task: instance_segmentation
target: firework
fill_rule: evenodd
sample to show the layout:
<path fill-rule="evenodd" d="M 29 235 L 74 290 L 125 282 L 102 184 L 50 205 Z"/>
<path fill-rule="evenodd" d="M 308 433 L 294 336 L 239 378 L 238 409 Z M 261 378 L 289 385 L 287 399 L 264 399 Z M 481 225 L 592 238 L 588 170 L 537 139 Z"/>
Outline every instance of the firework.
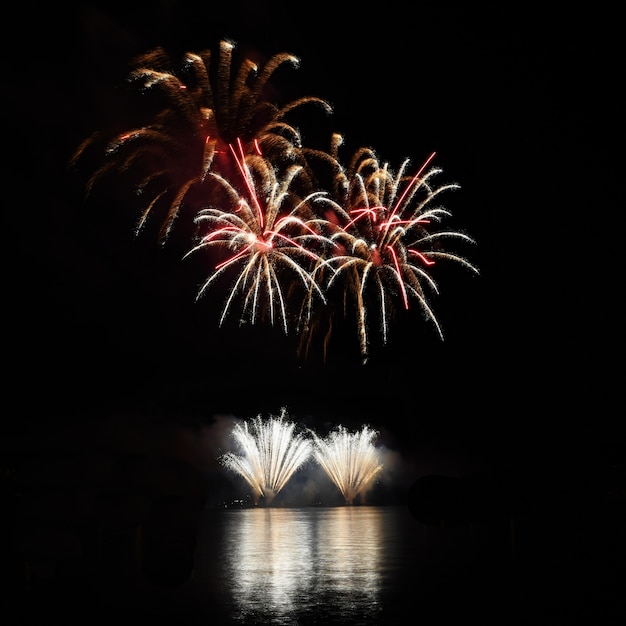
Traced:
<path fill-rule="evenodd" d="M 284 53 L 273 56 L 261 68 L 251 58 L 243 58 L 236 72 L 233 67 L 233 42 L 220 41 L 217 65 L 210 50 L 186 53 L 178 67 L 161 47 L 136 58 L 128 81 L 142 96 L 144 109 L 148 116 L 145 122 L 114 133 L 111 138 L 99 132 L 86 139 L 77 149 L 70 163 L 75 168 L 89 153 L 103 161 L 89 177 L 86 186 L 88 196 L 99 181 L 111 175 L 130 180 L 141 201 L 141 213 L 136 226 L 137 234 L 144 228 L 149 217 L 158 215 L 160 241 L 166 241 L 182 208 L 203 194 L 209 172 L 214 171 L 228 177 L 236 170 L 229 148 L 238 140 L 246 154 L 263 154 L 277 164 L 303 160 L 300 133 L 286 120 L 293 110 L 310 103 L 318 105 L 329 114 L 331 107 L 322 99 L 310 96 L 297 99 L 281 107 L 266 99 L 270 78 L 281 65 L 299 66 L 297 57 Z"/>
<path fill-rule="evenodd" d="M 272 325 L 279 322 L 286 335 L 294 322 L 299 332 L 299 356 L 308 356 L 313 337 L 322 332 L 324 361 L 337 317 L 355 319 L 361 361 L 367 362 L 375 339 L 387 344 L 393 317 L 415 305 L 443 339 L 442 329 L 431 305 L 430 296 L 438 294 L 435 263 L 449 260 L 478 274 L 477 267 L 444 245 L 449 241 L 475 243 L 466 233 L 438 227 L 452 213 L 436 203 L 442 193 L 459 188 L 457 184 L 436 184 L 439 168 L 431 167 L 434 152 L 414 174 L 407 158 L 395 173 L 370 147 L 357 150 L 345 168 L 338 154 L 344 138 L 333 132 L 328 151 L 304 146 L 299 129 L 289 120 L 293 111 L 311 103 L 328 113 L 333 111 L 325 100 L 307 95 L 279 106 L 270 99 L 272 75 L 283 65 L 299 66 L 298 58 L 285 52 L 271 57 L 263 65 L 246 56 L 237 63 L 234 43 L 222 40 L 218 51 L 188 52 L 177 62 L 160 47 L 136 58 L 128 78 L 139 107 L 128 114 L 130 121 L 109 133 L 96 133 L 77 148 L 70 164 L 77 168 L 94 158 L 97 165 L 86 179 L 87 196 L 109 177 L 115 177 L 116 191 L 131 188 L 140 208 L 134 231 L 137 236 L 152 225 L 161 244 L 169 239 L 174 229 L 185 236 L 183 258 L 203 253 L 210 270 L 196 293 L 196 301 L 215 286 L 228 284 L 219 322 L 220 327 L 238 302 L 242 301 L 240 323 L 269 320 Z"/>
<path fill-rule="evenodd" d="M 314 442 L 313 456 L 325 471 L 344 497 L 346 504 L 352 505 L 357 496 L 363 496 L 383 467 L 379 460 L 378 450 L 373 446 L 373 441 L 378 433 L 365 425 L 360 431 L 351 433 L 344 426 L 339 426 L 323 439 L 311 431 Z"/>
<path fill-rule="evenodd" d="M 287 419 L 286 409 L 282 409 L 280 416 L 271 416 L 265 421 L 260 415 L 249 422 L 235 425 L 232 435 L 244 454 L 240 455 L 230 452 L 225 453 L 219 458 L 223 465 L 243 477 L 253 490 L 253 498 L 256 505 L 263 497 L 266 505 L 270 505 L 275 497 L 299 468 L 307 462 L 312 451 L 311 441 L 302 434 L 295 434 L 295 424 Z"/>
<path fill-rule="evenodd" d="M 277 318 L 281 320 L 284 333 L 288 333 L 291 315 L 286 302 L 295 300 L 299 284 L 303 299 L 310 290 L 315 290 L 323 301 L 324 295 L 310 273 L 314 265 L 325 263 L 319 253 L 332 242 L 321 234 L 322 222 L 311 207 L 323 194 L 317 192 L 301 198 L 289 188 L 302 170 L 302 166 L 292 165 L 279 180 L 272 163 L 260 155 L 246 155 L 239 142 L 239 153 L 232 149 L 234 159 L 245 183 L 246 193 L 241 196 L 229 180 L 213 172 L 208 175 L 218 183 L 219 191 L 214 206 L 198 211 L 195 221 L 203 230 L 198 242 L 185 256 L 214 248 L 227 255 L 219 261 L 197 293 L 198 299 L 223 275 L 236 271 L 230 294 L 225 301 L 220 320 L 222 326 L 236 297 L 240 294 L 243 301 L 241 321 L 247 320 L 254 324 L 259 318 L 269 318 L 272 326 Z"/>
<path fill-rule="evenodd" d="M 354 155 L 347 173 L 337 175 L 335 194 L 339 200 L 327 199 L 326 214 L 331 211 L 333 218 L 328 220 L 332 245 L 328 249 L 333 255 L 319 264 L 313 274 L 316 284 L 323 283 L 327 298 L 338 291 L 344 301 L 344 312 L 348 300 L 352 301 L 356 314 L 360 349 L 363 362 L 367 361 L 370 341 L 369 331 L 374 319 L 378 320 L 383 344 L 387 343 L 390 319 L 398 307 L 408 311 L 411 301 L 416 301 L 443 339 L 442 330 L 429 303 L 428 293 L 438 293 L 438 287 L 430 271 L 437 260 L 453 261 L 476 273 L 478 269 L 458 254 L 443 249 L 443 240 L 458 239 L 471 243 L 475 242 L 463 232 L 451 230 L 437 230 L 438 224 L 452 213 L 435 203 L 441 193 L 459 188 L 456 184 L 434 185 L 433 180 L 442 170 L 428 167 L 434 156 L 434 152 L 414 175 L 407 175 L 409 160 L 405 160 L 396 174 L 386 164 L 381 164 L 372 149 L 363 148 Z M 319 314 L 310 297 L 303 319 L 304 337 L 310 339 L 314 311 Z M 332 318 L 326 309 L 328 320 L 325 343 L 329 341 Z"/>

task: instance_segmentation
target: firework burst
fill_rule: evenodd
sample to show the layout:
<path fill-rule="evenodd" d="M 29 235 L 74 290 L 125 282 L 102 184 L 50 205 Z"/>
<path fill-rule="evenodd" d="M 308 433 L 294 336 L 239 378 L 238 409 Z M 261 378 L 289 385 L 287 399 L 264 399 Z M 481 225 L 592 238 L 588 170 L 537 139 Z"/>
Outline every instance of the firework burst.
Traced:
<path fill-rule="evenodd" d="M 320 438 L 317 434 L 311 432 L 314 442 L 313 456 L 325 471 L 344 497 L 346 504 L 352 505 L 358 496 L 362 497 L 383 469 L 383 465 L 379 462 L 379 454 L 373 443 L 378 433 L 365 425 L 360 431 L 351 432 L 343 426 L 339 426 L 325 438 Z"/>
<path fill-rule="evenodd" d="M 429 303 L 428 293 L 438 293 L 438 287 L 431 273 L 432 266 L 439 260 L 453 261 L 476 273 L 477 269 L 463 257 L 444 248 L 443 241 L 453 239 L 474 243 L 470 237 L 460 231 L 436 229 L 442 220 L 451 215 L 447 209 L 435 204 L 441 193 L 459 188 L 456 184 L 435 185 L 433 181 L 442 170 L 429 167 L 434 152 L 414 175 L 407 174 L 409 159 L 405 160 L 396 174 L 386 164 L 381 164 L 372 149 L 363 148 L 354 155 L 347 173 L 338 172 L 335 193 L 338 200 L 327 199 L 326 212 L 333 217 L 328 219 L 331 256 L 316 267 L 312 277 L 323 286 L 328 296 L 338 290 L 343 297 L 345 311 L 349 299 L 356 312 L 360 350 L 363 361 L 367 360 L 370 342 L 369 329 L 377 318 L 383 344 L 388 341 L 389 321 L 398 308 L 408 310 L 412 301 L 417 302 L 424 314 L 434 325 L 439 335 L 443 338 L 442 330 Z M 310 338 L 313 314 L 320 311 L 310 297 L 304 315 L 303 346 Z M 325 342 L 329 342 L 332 319 L 330 315 Z"/>
<path fill-rule="evenodd" d="M 214 270 L 202 285 L 197 294 L 198 299 L 222 276 L 232 271 L 236 274 L 221 314 L 220 325 L 224 322 L 236 297 L 240 295 L 243 301 L 241 321 L 247 320 L 254 324 L 259 318 L 269 318 L 272 325 L 279 319 L 286 335 L 289 329 L 289 321 L 292 316 L 287 306 L 288 300 L 294 300 L 299 287 L 303 298 L 312 289 L 324 301 L 324 295 L 312 276 L 311 269 L 317 264 L 325 264 L 320 253 L 332 242 L 321 234 L 323 223 L 311 206 L 324 195 L 317 191 L 301 199 L 290 187 L 302 169 L 300 165 L 292 165 L 279 180 L 272 164 L 262 156 L 246 155 L 241 146 L 238 154 L 233 148 L 233 155 L 245 184 L 246 193 L 241 196 L 231 182 L 218 174 L 210 173 L 220 192 L 214 206 L 199 211 L 195 220 L 202 232 L 198 242 L 185 256 L 215 248 L 220 253 L 226 255 L 215 265 Z"/>
<path fill-rule="evenodd" d="M 257 505 L 263 497 L 266 505 L 270 505 L 276 496 L 296 472 L 309 460 L 312 450 L 311 441 L 302 434 L 295 433 L 295 423 L 288 420 L 286 409 L 282 408 L 280 416 L 271 416 L 265 421 L 260 415 L 250 421 L 235 425 L 232 435 L 242 451 L 241 455 L 229 451 L 220 457 L 221 463 L 228 469 L 243 477 L 253 490 L 253 500 Z"/>
<path fill-rule="evenodd" d="M 438 228 L 451 212 L 436 203 L 441 193 L 458 188 L 457 184 L 435 184 L 441 170 L 430 165 L 435 153 L 412 175 L 407 158 L 396 173 L 369 148 L 358 149 L 345 169 L 338 155 L 343 136 L 333 132 L 328 151 L 305 146 L 291 114 L 310 103 L 329 113 L 333 111 L 325 100 L 309 96 L 293 100 L 282 106 L 275 104 L 270 80 L 281 65 L 299 66 L 296 56 L 279 53 L 260 65 L 252 58 L 235 59 L 234 44 L 223 39 L 218 51 L 188 52 L 175 62 L 161 47 L 136 58 L 128 82 L 139 106 L 127 115 L 131 121 L 110 132 L 93 134 L 78 147 L 69 165 L 79 170 L 96 161 L 85 181 L 87 196 L 113 179 L 114 194 L 132 188 L 132 205 L 138 202 L 135 235 L 154 228 L 158 242 L 166 243 L 177 226 L 183 259 L 203 251 L 212 269 L 197 292 L 197 300 L 215 284 L 231 279 L 218 324 L 222 325 L 239 298 L 243 302 L 240 323 L 268 319 L 272 325 L 279 320 L 286 335 L 294 320 L 299 331 L 299 356 L 308 356 L 313 337 L 323 332 L 324 361 L 335 321 L 355 315 L 360 358 L 367 362 L 374 337 L 387 344 L 391 318 L 415 305 L 443 338 L 443 333 L 429 300 L 438 290 L 434 265 L 439 261 L 452 261 L 478 274 L 478 270 L 461 255 L 443 246 L 450 240 L 474 243 L 464 232 Z"/>
<path fill-rule="evenodd" d="M 162 47 L 137 57 L 128 81 L 145 99 L 148 94 L 154 97 L 143 103 L 148 115 L 147 121 L 108 136 L 99 132 L 86 139 L 77 149 L 70 163 L 73 168 L 94 151 L 103 162 L 88 178 L 86 188 L 88 196 L 97 183 L 114 175 L 132 181 L 142 209 L 136 227 L 137 235 L 144 228 L 149 217 L 158 216 L 160 241 L 166 242 L 183 207 L 188 204 L 194 205 L 194 197 L 202 194 L 211 170 L 229 178 L 238 166 L 232 162 L 230 148 L 237 140 L 246 154 L 263 154 L 277 164 L 304 161 L 299 131 L 287 121 L 290 113 L 306 104 L 317 104 L 327 113 L 332 112 L 329 103 L 312 96 L 300 98 L 280 107 L 267 99 L 269 80 L 279 67 L 286 64 L 298 67 L 298 57 L 284 53 L 273 56 L 261 68 L 251 58 L 244 58 L 235 71 L 233 54 L 234 44 L 225 40 L 220 42 L 217 64 L 210 49 L 200 53 L 187 52 L 178 67 Z"/>

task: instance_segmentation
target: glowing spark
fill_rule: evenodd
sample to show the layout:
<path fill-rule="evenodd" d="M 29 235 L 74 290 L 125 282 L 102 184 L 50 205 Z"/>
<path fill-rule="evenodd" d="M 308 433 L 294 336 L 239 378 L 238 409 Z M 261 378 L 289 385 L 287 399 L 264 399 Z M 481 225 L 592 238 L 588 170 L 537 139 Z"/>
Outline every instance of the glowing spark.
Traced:
<path fill-rule="evenodd" d="M 253 490 L 253 500 L 256 505 L 263 497 L 266 505 L 271 505 L 273 500 L 295 473 L 310 457 L 312 450 L 311 441 L 302 434 L 294 434 L 295 424 L 287 419 L 286 409 L 282 408 L 280 416 L 271 416 L 265 421 L 260 415 L 249 422 L 235 425 L 232 434 L 242 452 L 242 456 L 229 451 L 220 457 L 221 464 L 243 477 Z"/>
<path fill-rule="evenodd" d="M 426 289 L 438 293 L 437 285 L 427 270 L 439 259 L 453 261 L 476 273 L 477 269 L 460 255 L 441 250 L 442 240 L 453 237 L 473 244 L 473 239 L 462 233 L 454 231 L 430 231 L 450 212 L 432 204 L 442 192 L 458 188 L 456 184 L 433 186 L 432 180 L 441 170 L 435 168 L 425 171 L 436 154 L 432 153 L 414 176 L 406 176 L 409 159 L 403 162 L 397 174 L 392 173 L 387 164 L 381 165 L 372 150 L 362 148 L 353 157 L 347 174 L 338 183 L 337 199 L 328 200 L 337 219 L 333 221 L 329 236 L 338 252 L 324 262 L 334 270 L 330 274 L 321 263 L 312 275 L 322 286 L 329 302 L 338 291 L 352 297 L 357 317 L 357 325 L 362 361 L 367 362 L 370 341 L 369 330 L 376 319 L 381 332 L 383 345 L 387 342 L 391 304 L 399 297 L 403 309 L 409 310 L 411 300 L 415 300 L 443 338 L 442 330 L 428 301 Z M 303 319 L 304 334 L 311 331 L 311 321 L 319 309 L 309 300 Z M 331 337 L 328 330 L 326 341 Z"/>
<path fill-rule="evenodd" d="M 231 268 L 238 270 L 231 291 L 225 302 L 220 319 L 222 326 L 237 295 L 241 295 L 243 300 L 241 323 L 245 320 L 255 323 L 263 316 L 268 317 L 272 326 L 279 317 L 285 334 L 289 332 L 290 313 L 287 308 L 287 292 L 292 300 L 299 301 L 294 290 L 297 284 L 301 285 L 303 301 L 310 288 L 314 290 L 323 301 L 325 296 L 311 275 L 313 263 L 325 263 L 317 251 L 330 244 L 329 239 L 321 234 L 319 221 L 310 206 L 320 195 L 319 191 L 301 199 L 290 191 L 290 186 L 301 170 L 301 166 L 291 166 L 280 181 L 271 163 L 261 157 L 249 155 L 245 161 L 233 151 L 241 176 L 245 179 L 248 198 L 241 197 L 231 182 L 215 174 L 210 175 L 226 193 L 236 211 L 229 210 L 222 196 L 219 197 L 220 209 L 216 206 L 203 209 L 195 217 L 196 224 L 207 229 L 198 242 L 184 257 L 215 246 L 219 251 L 233 252 L 217 265 L 198 291 L 197 299 L 201 297 L 218 278 Z M 260 194 L 266 198 L 263 203 L 259 198 Z M 298 279 L 294 284 L 293 275 Z"/>
<path fill-rule="evenodd" d="M 149 101 L 145 123 L 112 136 L 98 132 L 86 139 L 74 153 L 69 166 L 76 168 L 93 157 L 100 163 L 89 176 L 85 185 L 87 195 L 91 194 L 96 185 L 114 174 L 131 182 L 141 203 L 142 210 L 135 229 L 137 235 L 145 228 L 148 218 L 154 216 L 160 225 L 158 235 L 162 243 L 167 240 L 182 209 L 193 201 L 193 191 L 203 192 L 210 171 L 229 178 L 232 167 L 226 147 L 238 141 L 244 154 L 264 155 L 276 163 L 304 161 L 300 133 L 286 119 L 292 111 L 308 104 L 320 105 L 326 114 L 333 111 L 328 103 L 317 97 L 304 97 L 281 106 L 262 99 L 273 73 L 282 65 L 298 66 L 298 58 L 286 53 L 274 55 L 260 70 L 251 59 L 243 58 L 236 72 L 233 67 L 234 43 L 221 40 L 216 60 L 209 49 L 199 53 L 188 52 L 178 64 L 160 47 L 137 57 L 127 80 Z"/>
<path fill-rule="evenodd" d="M 374 447 L 373 442 L 378 433 L 366 426 L 359 431 L 352 433 L 342 426 L 338 427 L 323 439 L 311 431 L 314 442 L 313 456 L 325 471 L 344 497 L 346 504 L 352 505 L 358 496 L 362 497 L 382 470 L 384 466 L 380 463 L 378 450 Z"/>
<path fill-rule="evenodd" d="M 197 292 L 197 300 L 219 281 L 230 278 L 232 287 L 224 300 L 219 322 L 221 326 L 239 297 L 242 301 L 241 323 L 267 317 L 273 325 L 279 319 L 286 335 L 294 319 L 301 333 L 300 350 L 308 351 L 314 332 L 324 331 L 324 359 L 336 315 L 355 312 L 360 358 L 366 363 L 375 328 L 386 345 L 391 317 L 397 311 L 408 310 L 414 302 L 443 338 L 443 333 L 428 298 L 439 290 L 431 272 L 437 260 L 453 261 L 477 274 L 478 270 L 461 255 L 443 249 L 444 239 L 475 243 L 463 232 L 437 230 L 438 224 L 451 213 L 433 204 L 442 192 L 458 188 L 455 184 L 434 186 L 432 180 L 441 170 L 430 167 L 436 153 L 432 152 L 413 175 L 407 175 L 408 158 L 394 174 L 370 147 L 358 149 L 345 169 L 337 154 L 344 138 L 333 132 L 329 151 L 303 146 L 300 131 L 288 121 L 290 113 L 306 104 L 318 105 L 327 113 L 333 112 L 326 100 L 306 96 L 280 106 L 266 99 L 270 78 L 283 65 L 299 66 L 299 60 L 287 52 L 272 56 L 263 66 L 246 57 L 236 63 L 234 42 L 222 40 L 216 55 L 210 50 L 186 53 L 176 62 L 161 47 L 135 58 L 128 80 L 148 103 L 144 117 L 134 127 L 93 134 L 78 147 L 69 164 L 75 169 L 88 168 L 84 185 L 88 196 L 113 175 L 119 180 L 113 194 L 121 195 L 130 188 L 140 211 L 135 223 L 135 235 L 156 224 L 158 241 L 165 244 L 179 220 L 187 220 L 176 232 L 185 233 L 195 229 L 196 238 L 184 258 L 202 250 L 210 259 L 212 270 Z"/>

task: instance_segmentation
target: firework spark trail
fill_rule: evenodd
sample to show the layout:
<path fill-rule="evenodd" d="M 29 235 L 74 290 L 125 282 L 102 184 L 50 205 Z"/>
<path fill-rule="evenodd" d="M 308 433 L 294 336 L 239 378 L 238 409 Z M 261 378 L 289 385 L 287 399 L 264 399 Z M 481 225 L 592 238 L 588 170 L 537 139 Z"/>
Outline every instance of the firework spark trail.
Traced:
<path fill-rule="evenodd" d="M 339 426 L 326 437 L 322 439 L 315 433 L 311 431 L 314 442 L 313 456 L 325 471 L 344 497 L 346 504 L 352 505 L 358 496 L 363 496 L 384 467 L 379 460 L 379 454 L 373 443 L 378 433 L 365 425 L 360 431 L 351 433 L 344 426 Z"/>
<path fill-rule="evenodd" d="M 239 154 L 232 150 L 241 176 L 245 181 L 248 199 L 240 195 L 231 182 L 211 172 L 211 177 L 220 184 L 229 199 L 228 204 L 220 197 L 215 206 L 199 211 L 195 219 L 197 225 L 206 229 L 197 244 L 186 253 L 185 257 L 204 249 L 215 247 L 221 252 L 228 250 L 231 254 L 217 265 L 198 291 L 197 298 L 201 297 L 218 278 L 232 268 L 237 270 L 236 278 L 222 310 L 220 325 L 224 322 L 237 295 L 242 294 L 243 301 L 241 322 L 247 319 L 252 323 L 266 313 L 272 325 L 280 318 L 284 333 L 288 334 L 291 315 L 287 307 L 287 292 L 291 299 L 295 299 L 294 284 L 290 278 L 285 278 L 283 270 L 297 277 L 302 285 L 302 299 L 311 287 L 323 301 L 324 295 L 310 273 L 313 265 L 324 262 L 320 254 L 323 248 L 331 244 L 330 240 L 321 234 L 320 220 L 310 207 L 322 195 L 319 191 L 301 199 L 289 189 L 302 167 L 294 164 L 279 181 L 271 163 L 259 156 Z"/>
<path fill-rule="evenodd" d="M 375 328 L 379 328 L 383 346 L 388 342 L 390 320 L 398 310 L 408 310 L 414 300 L 442 339 L 442 330 L 427 296 L 439 293 L 432 268 L 438 260 L 454 262 L 477 274 L 478 270 L 461 255 L 444 249 L 444 240 L 475 242 L 462 232 L 435 228 L 451 212 L 433 203 L 442 192 L 458 188 L 456 184 L 433 186 L 433 179 L 441 170 L 431 167 L 433 152 L 413 176 L 407 174 L 409 159 L 404 161 L 395 175 L 370 147 L 356 150 L 345 169 L 338 155 L 343 136 L 333 132 L 328 151 L 304 146 L 299 129 L 288 121 L 291 112 L 311 103 L 331 114 L 332 108 L 325 100 L 307 95 L 281 106 L 267 99 L 270 79 L 282 65 L 299 66 L 298 58 L 288 53 L 277 54 L 261 65 L 246 57 L 237 65 L 232 41 L 221 40 L 217 55 L 210 50 L 185 53 L 178 64 L 160 47 L 136 58 L 128 78 L 145 103 L 145 124 L 92 135 L 77 148 L 69 164 L 73 168 L 89 167 L 92 159 L 97 159 L 84 184 L 87 195 L 115 175 L 119 180 L 114 195 L 131 187 L 138 197 L 139 213 L 134 232 L 137 236 L 151 224 L 157 226 L 157 238 L 163 245 L 170 237 L 177 222 L 188 219 L 176 231 L 183 234 L 195 228 L 197 239 L 183 258 L 201 250 L 221 255 L 196 295 L 198 300 L 218 279 L 236 274 L 224 303 L 219 324 L 223 324 L 238 295 L 243 299 L 241 322 L 269 318 L 272 326 L 279 317 L 286 335 L 293 317 L 301 333 L 298 353 L 308 355 L 313 335 L 323 331 L 324 361 L 336 317 L 354 307 L 360 356 L 364 364 L 368 359 Z"/>
<path fill-rule="evenodd" d="M 233 42 L 220 41 L 218 58 L 213 60 L 211 50 L 186 53 L 179 69 L 162 47 L 138 56 L 127 79 L 148 100 L 146 108 L 150 115 L 145 124 L 125 130 L 111 137 L 98 131 L 81 143 L 70 161 L 70 168 L 76 168 L 92 154 L 103 161 L 88 178 L 85 187 L 88 197 L 97 184 L 113 175 L 128 177 L 132 181 L 143 208 L 136 226 L 136 235 L 145 228 L 148 218 L 157 214 L 161 221 L 159 238 L 163 244 L 170 236 L 175 222 L 194 190 L 204 187 L 210 171 L 230 178 L 233 168 L 228 147 L 238 140 L 242 142 L 246 154 L 263 154 L 277 166 L 281 163 L 305 162 L 300 132 L 286 120 L 292 111 L 308 104 L 319 106 L 327 114 L 332 112 L 330 105 L 322 99 L 311 96 L 303 97 L 280 106 L 264 99 L 270 79 L 278 67 L 287 64 L 298 68 L 299 60 L 291 54 L 283 53 L 273 56 L 260 68 L 249 58 L 243 59 L 236 73 L 233 67 Z"/>
<path fill-rule="evenodd" d="M 423 173 L 435 154 L 431 155 L 414 176 L 406 176 L 409 159 L 404 161 L 395 176 L 386 163 L 381 165 L 372 149 L 362 149 L 354 155 L 347 176 L 339 180 L 340 200 L 327 200 L 335 215 L 330 236 L 334 246 L 329 250 L 340 250 L 317 267 L 313 274 L 314 279 L 323 285 L 327 298 L 334 284 L 341 285 L 344 295 L 351 295 L 356 311 L 360 349 L 363 362 L 367 361 L 370 341 L 368 330 L 376 314 L 379 321 L 383 344 L 387 343 L 390 318 L 395 300 L 399 299 L 402 309 L 409 310 L 411 298 L 417 301 L 428 319 L 434 324 L 439 335 L 443 338 L 442 330 L 427 298 L 426 289 L 438 294 L 438 286 L 428 270 L 439 259 L 453 261 L 478 274 L 478 269 L 458 254 L 441 249 L 443 239 L 455 238 L 470 243 L 475 242 L 463 232 L 448 230 L 433 230 L 434 226 L 450 215 L 450 211 L 432 204 L 442 192 L 459 188 L 455 183 L 433 186 L 432 179 L 442 171 L 435 167 Z M 315 308 L 311 297 L 304 316 L 306 328 Z M 329 265 L 333 272 L 325 272 Z M 375 315 L 374 306 L 379 310 Z"/>
<path fill-rule="evenodd" d="M 259 415 L 250 422 L 235 425 L 232 435 L 242 451 L 242 456 L 229 451 L 221 456 L 220 460 L 225 467 L 243 477 L 252 488 L 254 501 L 257 505 L 261 498 L 265 498 L 265 504 L 270 505 L 275 497 L 298 470 L 309 460 L 312 450 L 312 442 L 302 434 L 294 434 L 295 424 L 288 420 L 286 409 L 282 409 L 281 414 L 265 420 Z"/>

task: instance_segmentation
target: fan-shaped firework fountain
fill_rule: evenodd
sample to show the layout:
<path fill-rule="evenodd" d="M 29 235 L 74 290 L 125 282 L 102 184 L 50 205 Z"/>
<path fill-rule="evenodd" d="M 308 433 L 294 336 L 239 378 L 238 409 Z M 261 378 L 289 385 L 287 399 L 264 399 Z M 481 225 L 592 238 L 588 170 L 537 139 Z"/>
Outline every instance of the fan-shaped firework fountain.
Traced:
<path fill-rule="evenodd" d="M 378 433 L 365 425 L 360 431 L 351 433 L 344 426 L 339 426 L 324 439 L 311 432 L 315 443 L 314 456 L 340 491 L 348 505 L 352 505 L 358 496 L 362 497 L 382 470 L 383 466 L 379 461 L 379 453 L 372 443 Z"/>
<path fill-rule="evenodd" d="M 266 505 L 270 505 L 276 496 L 299 468 L 309 459 L 312 449 L 311 441 L 300 434 L 294 434 L 295 424 L 287 419 L 286 409 L 282 409 L 280 416 L 271 416 L 266 421 L 259 415 L 250 422 L 239 423 L 234 427 L 232 435 L 243 451 L 242 457 L 230 451 L 222 455 L 220 460 L 224 466 L 242 476 L 253 489 L 253 500 L 257 505 L 263 497 Z"/>

